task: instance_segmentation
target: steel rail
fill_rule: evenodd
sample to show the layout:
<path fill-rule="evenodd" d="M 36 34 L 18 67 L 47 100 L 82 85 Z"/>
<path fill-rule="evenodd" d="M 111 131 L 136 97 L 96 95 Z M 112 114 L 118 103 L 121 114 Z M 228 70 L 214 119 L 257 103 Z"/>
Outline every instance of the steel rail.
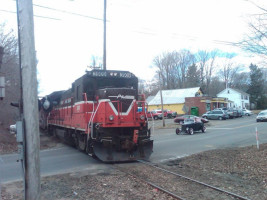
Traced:
<path fill-rule="evenodd" d="M 135 178 L 136 179 L 141 180 L 139 181 L 144 182 L 149 185 L 173 197 L 176 199 L 181 200 L 187 200 L 183 198 L 163 188 L 151 182 L 137 176 L 131 173 L 124 170 L 120 167 L 113 165 L 115 168 L 124 173 Z"/>
<path fill-rule="evenodd" d="M 185 179 L 199 184 L 221 192 L 232 196 L 239 199 L 244 200 L 250 200 L 250 199 L 239 195 L 225 190 L 219 188 L 205 183 L 188 177 L 182 175 L 165 169 L 157 166 L 146 161 L 141 160 L 137 160 L 137 161 L 146 165 L 152 166 L 153 167 L 157 169 L 159 169 L 170 174 L 180 177 Z"/>

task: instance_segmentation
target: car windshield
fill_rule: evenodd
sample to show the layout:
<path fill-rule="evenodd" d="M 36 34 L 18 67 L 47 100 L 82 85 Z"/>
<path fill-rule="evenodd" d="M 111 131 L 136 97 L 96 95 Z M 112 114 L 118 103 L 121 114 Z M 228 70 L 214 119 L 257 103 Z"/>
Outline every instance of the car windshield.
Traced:
<path fill-rule="evenodd" d="M 262 112 L 260 113 L 258 114 L 260 115 L 267 115 L 267 112 Z"/>

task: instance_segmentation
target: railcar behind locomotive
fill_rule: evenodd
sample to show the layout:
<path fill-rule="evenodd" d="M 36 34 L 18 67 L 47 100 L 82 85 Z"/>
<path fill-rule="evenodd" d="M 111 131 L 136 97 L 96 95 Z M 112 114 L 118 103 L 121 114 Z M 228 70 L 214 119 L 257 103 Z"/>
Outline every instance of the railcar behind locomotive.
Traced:
<path fill-rule="evenodd" d="M 144 95 L 138 95 L 138 80 L 135 75 L 127 71 L 97 70 L 87 71 L 87 73 L 72 83 L 71 89 L 63 91 L 58 91 L 46 96 L 41 100 L 40 121 L 40 127 L 47 130 L 49 134 L 55 134 L 76 145 L 79 150 L 85 151 L 89 154 L 94 155 L 104 162 L 127 161 L 141 159 L 148 159 L 152 153 L 153 145 L 153 139 L 151 141 L 146 114 L 146 105 Z"/>

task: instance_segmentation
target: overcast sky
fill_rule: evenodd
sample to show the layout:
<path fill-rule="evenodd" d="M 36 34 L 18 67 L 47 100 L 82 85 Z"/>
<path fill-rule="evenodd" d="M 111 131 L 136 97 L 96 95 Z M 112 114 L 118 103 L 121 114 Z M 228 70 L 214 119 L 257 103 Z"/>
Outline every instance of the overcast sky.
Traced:
<path fill-rule="evenodd" d="M 241 39 L 247 31 L 247 22 L 249 15 L 259 13 L 258 9 L 250 2 L 245 0 L 107 0 L 107 69 L 122 70 L 127 70 L 132 72 L 142 79 L 150 80 L 154 77 L 153 58 L 163 52 L 183 49 L 187 49 L 191 51 L 219 49 L 224 52 L 237 53 L 236 60 L 248 67 L 251 62 L 256 63 L 260 61 L 258 57 L 254 57 L 231 46 L 225 44 L 225 42 L 235 42 Z M 57 90 L 68 89 L 73 81 L 85 73 L 86 67 L 90 65 L 92 56 L 102 58 L 103 50 L 103 4 L 104 0 L 34 0 L 34 9 L 35 43 L 38 61 L 38 71 L 40 94 L 44 95 Z M 16 29 L 16 15 L 12 12 L 16 12 L 16 3 L 12 0 L 0 0 L 0 23 L 6 22 L 8 28 Z M 264 0 L 259 1 L 255 0 L 255 2 L 263 6 Z"/>

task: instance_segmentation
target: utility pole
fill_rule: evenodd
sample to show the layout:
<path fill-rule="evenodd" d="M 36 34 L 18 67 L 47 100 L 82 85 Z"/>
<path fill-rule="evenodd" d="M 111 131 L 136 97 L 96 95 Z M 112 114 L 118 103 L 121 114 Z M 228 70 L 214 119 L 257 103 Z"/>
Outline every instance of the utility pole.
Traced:
<path fill-rule="evenodd" d="M 33 9 L 32 0 L 17 0 L 18 28 L 19 35 L 20 39 L 19 44 L 20 48 L 21 72 L 22 79 L 23 115 L 22 123 L 23 122 L 22 128 L 24 129 L 24 159 L 25 187 L 24 185 L 25 196 L 24 198 L 28 200 L 40 200 L 40 160 L 39 156 L 40 142 L 39 130 L 38 111 L 37 81 L 36 58 L 35 52 L 34 33 L 33 13 Z"/>
<path fill-rule="evenodd" d="M 104 21 L 103 19 L 104 25 L 104 39 L 103 54 L 103 70 L 106 70 L 106 14 L 107 0 L 104 0 Z"/>
<path fill-rule="evenodd" d="M 164 115 L 163 104 L 162 89 L 160 77 L 160 72 L 159 75 L 159 83 L 160 89 L 159 87 L 160 91 L 161 103 L 162 117 L 163 127 L 165 127 L 165 120 Z"/>

